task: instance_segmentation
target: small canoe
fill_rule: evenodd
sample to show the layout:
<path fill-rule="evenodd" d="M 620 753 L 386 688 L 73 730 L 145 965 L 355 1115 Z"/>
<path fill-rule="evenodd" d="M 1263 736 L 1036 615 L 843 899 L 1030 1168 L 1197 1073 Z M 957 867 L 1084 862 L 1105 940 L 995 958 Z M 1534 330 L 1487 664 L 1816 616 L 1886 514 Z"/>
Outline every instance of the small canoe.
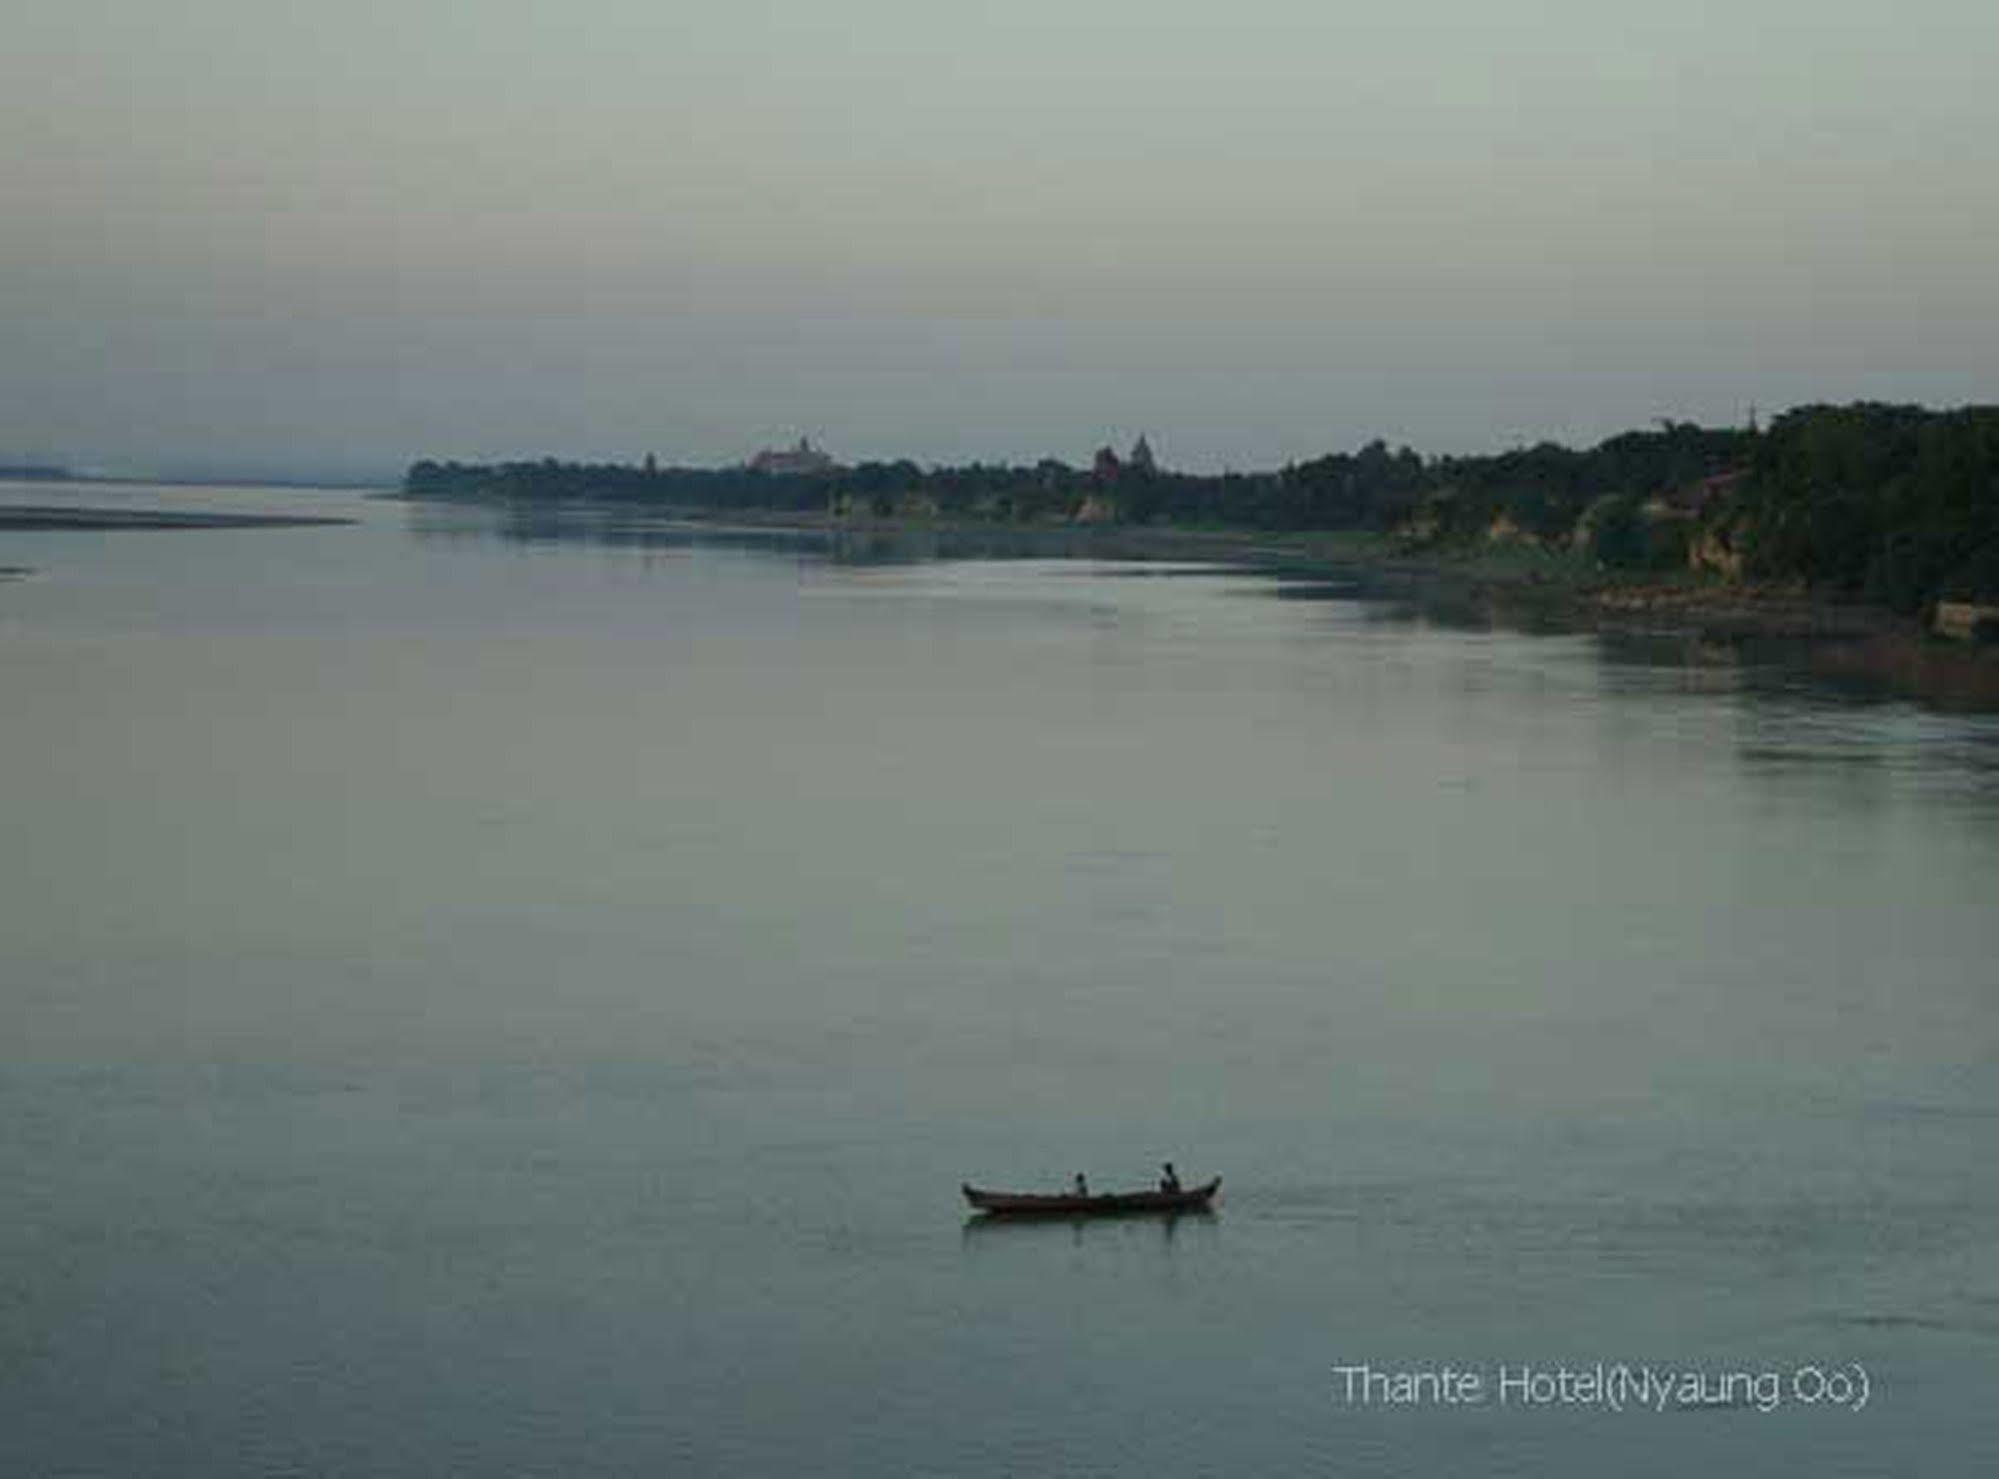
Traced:
<path fill-rule="evenodd" d="M 992 1215 L 1019 1216 L 1097 1216 L 1148 1213 L 1198 1212 L 1209 1208 L 1221 1184 L 1219 1176 L 1204 1184 L 1175 1191 L 1153 1190 L 1086 1195 L 1013 1193 L 985 1190 L 966 1184 L 961 1188 L 966 1199 L 975 1210 Z"/>

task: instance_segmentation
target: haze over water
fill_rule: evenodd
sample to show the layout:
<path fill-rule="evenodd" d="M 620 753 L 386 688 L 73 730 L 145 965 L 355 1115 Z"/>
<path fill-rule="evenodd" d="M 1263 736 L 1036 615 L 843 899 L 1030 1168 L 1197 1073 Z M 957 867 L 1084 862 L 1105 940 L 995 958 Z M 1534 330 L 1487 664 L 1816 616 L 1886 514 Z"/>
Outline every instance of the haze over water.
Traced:
<path fill-rule="evenodd" d="M 9 824 L 0 888 L 0 1471 L 25 1474 L 1026 1472 L 1974 1475 L 1999 1455 L 1989 1384 L 1999 1340 L 1998 1192 L 1988 1169 L 1999 1100 L 1993 880 L 1999 867 L 1999 722 L 1856 698 L 1716 651 L 1451 626 L 1409 608 L 1239 570 L 830 545 L 822 538 L 502 520 L 332 495 L 144 490 L 135 500 L 352 514 L 357 528 L 8 536 L 0 563 L 38 572 L 0 585 L 0 790 Z M 1874 1385 L 1866 1411 L 1361 1410 L 1341 1401 L 1333 1366 L 1602 1362 L 1760 1370 L 1863 1363 Z M 1014 1228 L 966 1225 L 958 1184 L 1142 1183 L 1162 1158 L 1227 1181 L 1214 1219 Z"/>

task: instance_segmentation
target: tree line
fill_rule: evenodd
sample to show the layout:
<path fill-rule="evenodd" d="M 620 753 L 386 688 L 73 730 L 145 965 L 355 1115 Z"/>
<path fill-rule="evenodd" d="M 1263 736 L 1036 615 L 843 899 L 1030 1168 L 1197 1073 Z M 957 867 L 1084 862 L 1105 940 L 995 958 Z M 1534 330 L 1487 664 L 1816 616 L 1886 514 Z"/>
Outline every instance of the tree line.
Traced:
<path fill-rule="evenodd" d="M 925 467 L 905 458 L 790 476 L 735 468 L 536 461 L 477 464 L 423 460 L 409 468 L 404 490 L 412 497 L 632 501 L 699 509 L 1020 522 L 1099 520 L 1119 523 L 1287 531 L 1371 530 L 1435 547 L 1503 537 L 1573 551 L 1612 568 L 1684 567 L 1697 544 L 1725 548 L 1744 577 L 1796 582 L 1913 611 L 1941 597 L 1999 596 L 1999 407 L 1934 412 L 1918 406 L 1864 404 L 1798 407 L 1761 430 L 1716 428 L 1669 420 L 1579 449 L 1551 442 L 1484 455 L 1427 457 L 1380 441 L 1260 473 L 1192 474 L 1121 461 L 1107 448 L 1086 468 L 1055 460 Z"/>

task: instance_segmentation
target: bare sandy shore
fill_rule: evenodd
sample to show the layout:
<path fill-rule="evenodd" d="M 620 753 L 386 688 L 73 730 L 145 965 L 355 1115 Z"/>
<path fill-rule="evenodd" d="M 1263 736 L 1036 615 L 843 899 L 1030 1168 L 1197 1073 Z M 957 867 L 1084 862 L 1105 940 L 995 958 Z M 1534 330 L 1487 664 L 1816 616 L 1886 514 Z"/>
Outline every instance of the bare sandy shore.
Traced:
<path fill-rule="evenodd" d="M 25 531 L 90 530 L 202 530 L 345 525 L 356 523 L 353 519 L 328 516 L 213 513 L 157 509 L 135 509 L 49 505 L 0 505 L 0 530 Z"/>

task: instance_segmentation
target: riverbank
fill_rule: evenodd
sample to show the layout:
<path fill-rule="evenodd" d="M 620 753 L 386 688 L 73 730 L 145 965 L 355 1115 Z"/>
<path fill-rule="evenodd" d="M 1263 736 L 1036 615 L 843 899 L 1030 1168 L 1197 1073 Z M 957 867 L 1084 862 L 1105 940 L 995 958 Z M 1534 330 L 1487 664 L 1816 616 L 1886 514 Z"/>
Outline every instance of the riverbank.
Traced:
<path fill-rule="evenodd" d="M 1846 685 L 1958 710 L 1999 711 L 1999 651 L 1932 636 L 1917 621 L 1879 607 L 1817 596 L 1797 586 L 1743 585 L 1689 571 L 1643 572 L 1608 569 L 1579 554 L 1524 542 L 1416 544 L 1405 537 L 1361 530 L 1269 531 L 1220 526 L 980 520 L 929 516 L 835 517 L 819 511 L 679 506 L 621 500 L 513 500 L 474 496 L 415 497 L 389 495 L 414 504 L 544 511 L 559 518 L 618 526 L 667 522 L 716 532 L 817 534 L 830 541 L 835 557 L 863 562 L 908 555 L 975 557 L 1046 556 L 1215 563 L 1254 569 L 1302 589 L 1328 584 L 1401 605 L 1417 618 L 1458 627 L 1503 627 L 1540 632 L 1592 632 L 1683 646 L 1698 661 L 1766 661 L 1787 664 Z"/>

